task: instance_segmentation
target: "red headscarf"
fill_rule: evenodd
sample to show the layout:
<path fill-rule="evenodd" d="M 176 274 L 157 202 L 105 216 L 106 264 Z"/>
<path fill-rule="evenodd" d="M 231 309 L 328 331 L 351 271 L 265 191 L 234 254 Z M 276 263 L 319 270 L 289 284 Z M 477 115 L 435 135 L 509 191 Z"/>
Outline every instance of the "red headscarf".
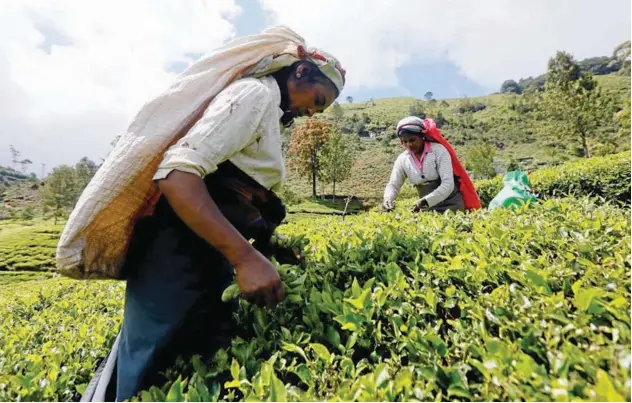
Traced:
<path fill-rule="evenodd" d="M 459 189 L 463 197 L 465 209 L 472 210 L 481 209 L 481 203 L 475 188 L 465 169 L 461 163 L 455 151 L 448 141 L 443 136 L 437 127 L 436 122 L 432 119 L 427 118 L 423 120 L 415 117 L 412 117 L 401 120 L 397 127 L 398 135 L 401 129 L 416 132 L 420 132 L 427 136 L 430 140 L 434 141 L 444 146 L 448 151 L 451 158 L 453 171 L 454 175 L 458 177 L 460 185 Z"/>

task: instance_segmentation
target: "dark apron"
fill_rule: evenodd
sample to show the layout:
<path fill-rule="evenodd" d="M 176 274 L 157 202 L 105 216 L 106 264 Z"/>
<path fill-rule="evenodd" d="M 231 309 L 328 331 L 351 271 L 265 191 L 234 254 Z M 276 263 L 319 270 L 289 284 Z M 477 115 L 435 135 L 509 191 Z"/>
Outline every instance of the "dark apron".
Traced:
<path fill-rule="evenodd" d="M 431 211 L 444 212 L 448 210 L 455 211 L 464 210 L 465 208 L 463 198 L 461 192 L 459 191 L 460 185 L 457 177 L 455 177 L 455 186 L 452 192 L 445 200 L 430 208 Z M 423 198 L 438 188 L 441 184 L 441 180 L 437 180 L 414 186 L 418 191 L 419 198 Z"/>

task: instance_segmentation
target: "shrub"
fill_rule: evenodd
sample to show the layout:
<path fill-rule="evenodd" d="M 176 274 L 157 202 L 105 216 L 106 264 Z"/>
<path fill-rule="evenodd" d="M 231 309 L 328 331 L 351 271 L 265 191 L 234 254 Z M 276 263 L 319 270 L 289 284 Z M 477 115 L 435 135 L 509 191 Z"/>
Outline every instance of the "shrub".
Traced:
<path fill-rule="evenodd" d="M 535 192 L 542 198 L 573 196 L 592 196 L 599 197 L 607 201 L 630 205 L 630 153 L 621 153 L 615 155 L 578 160 L 553 167 L 534 171 L 529 176 Z M 502 188 L 502 176 L 498 176 L 490 180 L 481 180 L 474 183 L 482 203 L 486 206 Z"/>

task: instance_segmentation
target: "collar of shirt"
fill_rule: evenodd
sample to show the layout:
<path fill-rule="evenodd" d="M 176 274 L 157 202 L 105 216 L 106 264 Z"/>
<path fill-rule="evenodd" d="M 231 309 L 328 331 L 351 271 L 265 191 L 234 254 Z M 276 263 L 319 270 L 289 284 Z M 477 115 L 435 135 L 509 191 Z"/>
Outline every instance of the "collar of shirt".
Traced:
<path fill-rule="evenodd" d="M 273 97 L 274 101 L 277 106 L 278 117 L 279 121 L 283 115 L 283 111 L 280 107 L 281 100 L 281 96 L 280 89 L 276 80 L 271 76 L 265 76 L 259 79 L 270 91 Z"/>
<path fill-rule="evenodd" d="M 412 158 L 415 165 L 423 175 L 424 171 L 423 163 L 426 156 L 431 150 L 431 146 L 429 141 L 425 141 L 424 144 L 424 148 L 423 148 L 421 157 L 419 159 L 417 156 L 414 152 L 409 150 L 409 154 Z"/>

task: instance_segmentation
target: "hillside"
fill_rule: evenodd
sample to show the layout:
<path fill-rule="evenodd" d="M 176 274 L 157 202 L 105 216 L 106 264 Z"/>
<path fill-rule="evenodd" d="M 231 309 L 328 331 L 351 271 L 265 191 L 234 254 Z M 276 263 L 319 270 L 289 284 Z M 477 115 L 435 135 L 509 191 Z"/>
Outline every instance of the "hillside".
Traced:
<path fill-rule="evenodd" d="M 559 139 L 551 128 L 531 116 L 531 107 L 524 95 L 510 94 L 493 94 L 488 96 L 469 98 L 428 101 L 402 97 L 396 98 L 377 99 L 369 102 L 340 104 L 341 116 L 335 117 L 335 108 L 329 108 L 322 116 L 351 136 L 357 136 L 356 146 L 357 156 L 350 178 L 337 186 L 337 194 L 351 194 L 365 198 L 380 198 L 396 156 L 402 151 L 398 141 L 393 138 L 397 121 L 413 112 L 422 113 L 443 121 L 441 129 L 443 134 L 453 145 L 464 162 L 467 147 L 478 144 L 492 144 L 495 148 L 494 166 L 498 174 L 505 173 L 510 163 L 515 163 L 522 169 L 527 170 L 556 165 L 563 162 L 580 158 L 578 145 L 568 141 Z M 603 155 L 629 150 L 629 133 L 611 135 L 618 129 L 613 125 L 601 129 L 604 136 L 591 143 L 595 155 Z M 604 92 L 611 95 L 618 108 L 624 108 L 626 99 L 630 97 L 630 76 L 610 75 L 594 76 Z M 308 181 L 289 171 L 288 176 L 288 187 L 302 195 L 309 195 L 311 188 Z M 320 183 L 318 187 L 318 194 L 327 194 L 331 192 L 331 186 Z"/>
<path fill-rule="evenodd" d="M 41 184 L 31 176 L 28 176 L 8 167 L 0 166 L 0 220 L 22 212 L 25 208 L 29 207 L 35 212 L 41 210 L 41 204 L 39 191 Z"/>

